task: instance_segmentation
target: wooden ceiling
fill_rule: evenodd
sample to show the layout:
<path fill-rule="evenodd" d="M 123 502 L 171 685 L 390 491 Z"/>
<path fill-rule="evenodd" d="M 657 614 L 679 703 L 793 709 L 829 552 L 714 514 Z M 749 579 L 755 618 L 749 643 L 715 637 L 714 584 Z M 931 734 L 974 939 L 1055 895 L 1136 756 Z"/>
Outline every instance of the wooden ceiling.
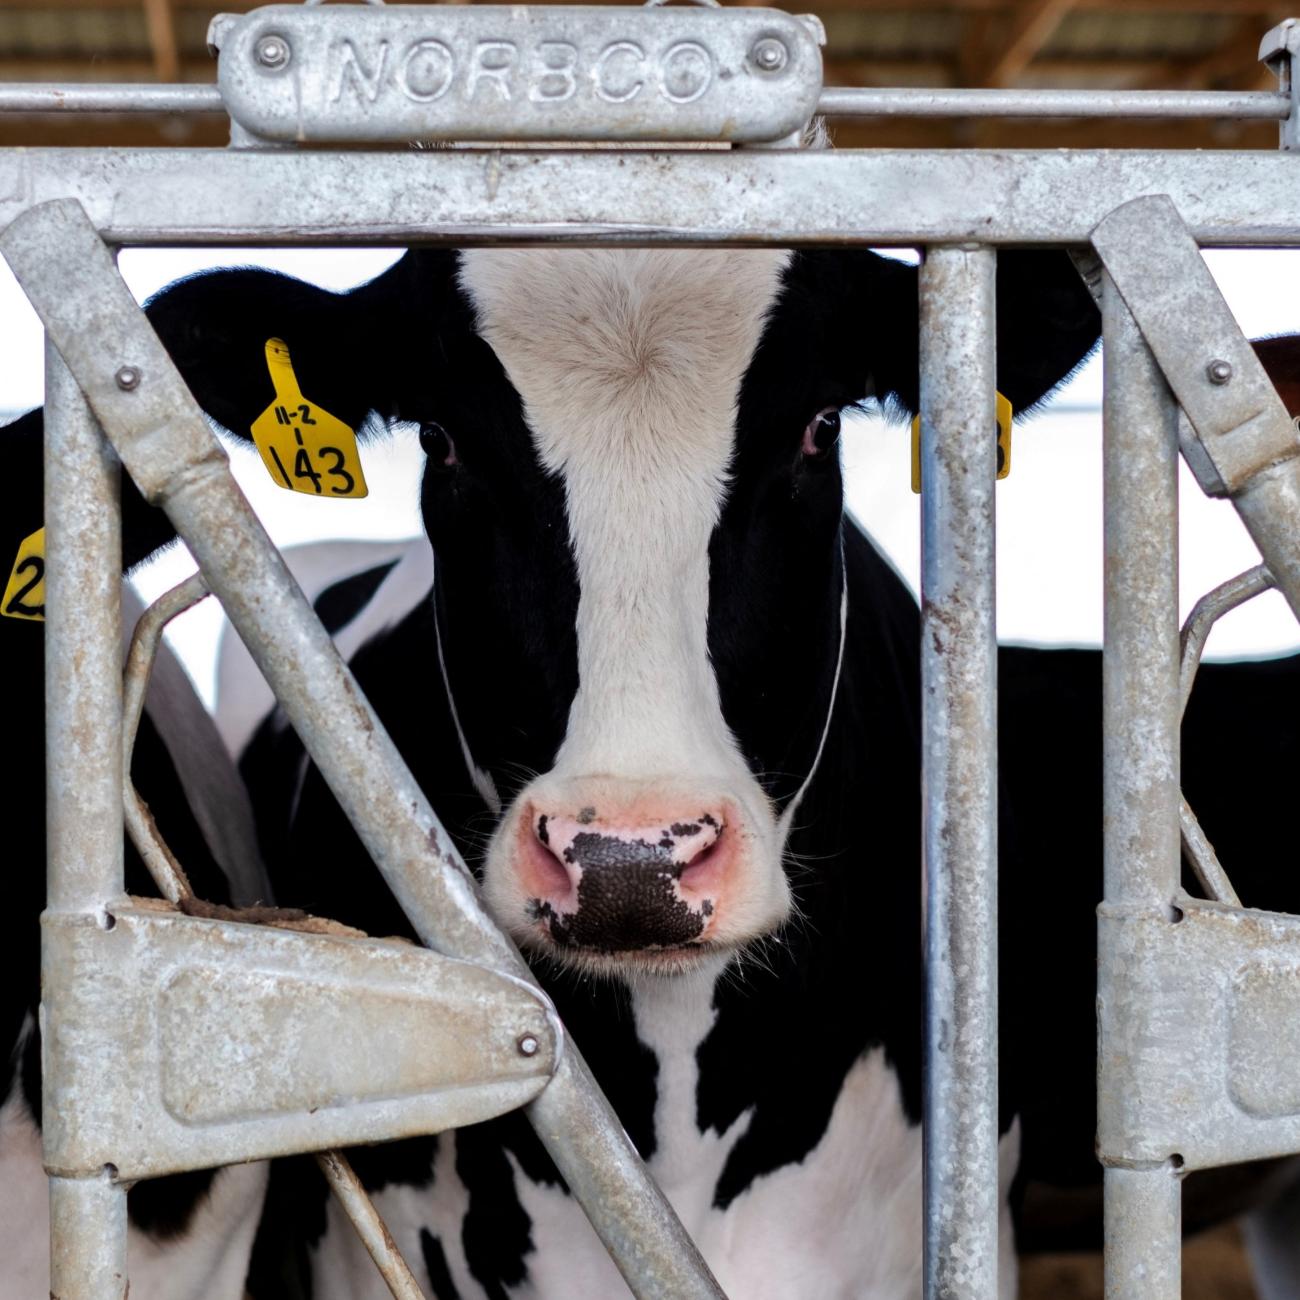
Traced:
<path fill-rule="evenodd" d="M 827 28 L 826 81 L 831 85 L 1238 89 L 1272 89 L 1277 83 L 1256 59 L 1260 36 L 1289 13 L 1268 0 L 942 0 L 814 0 L 788 8 L 818 14 Z M 251 9 L 250 0 L 89 0 L 0 0 L 0 81 L 213 81 L 216 69 L 204 45 L 208 21 L 215 12 Z M 1010 119 L 960 122 L 933 120 L 835 123 L 832 132 L 840 145 L 896 147 L 1276 147 L 1277 127 L 1272 123 L 1027 121 Z M 217 145 L 225 141 L 225 119 L 109 116 L 0 115 L 0 145 Z"/>

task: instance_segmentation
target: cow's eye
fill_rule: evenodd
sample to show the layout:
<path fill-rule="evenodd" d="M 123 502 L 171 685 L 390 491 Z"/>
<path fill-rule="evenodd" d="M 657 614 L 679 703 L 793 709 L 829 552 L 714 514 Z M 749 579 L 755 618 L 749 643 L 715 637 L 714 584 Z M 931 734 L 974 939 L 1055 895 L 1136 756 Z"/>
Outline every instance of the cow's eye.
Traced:
<path fill-rule="evenodd" d="M 841 418 L 839 410 L 835 408 L 826 408 L 818 413 L 804 430 L 801 448 L 802 453 L 806 458 L 823 459 L 834 446 L 838 439 L 841 427 Z"/>
<path fill-rule="evenodd" d="M 430 422 L 421 424 L 419 435 L 420 444 L 431 466 L 438 469 L 450 469 L 459 464 L 453 440 L 443 427 L 436 423 Z"/>

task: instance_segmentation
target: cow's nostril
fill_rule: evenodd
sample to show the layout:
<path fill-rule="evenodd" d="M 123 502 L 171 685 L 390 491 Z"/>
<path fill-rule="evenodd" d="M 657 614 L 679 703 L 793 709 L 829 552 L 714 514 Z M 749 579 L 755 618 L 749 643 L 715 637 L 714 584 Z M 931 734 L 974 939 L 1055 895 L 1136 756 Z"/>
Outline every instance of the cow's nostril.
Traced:
<path fill-rule="evenodd" d="M 536 816 L 533 822 L 534 850 L 531 856 L 530 887 L 542 898 L 552 898 L 570 893 L 576 883 L 566 866 L 562 853 L 553 842 L 549 829 L 550 818 L 544 813 Z"/>
<path fill-rule="evenodd" d="M 584 806 L 580 809 L 531 814 L 528 859 L 520 867 L 532 914 L 544 922 L 552 939 L 562 945 L 612 951 L 678 946 L 703 939 L 721 894 L 729 849 L 720 811 L 650 820 L 643 813 L 619 816 Z"/>

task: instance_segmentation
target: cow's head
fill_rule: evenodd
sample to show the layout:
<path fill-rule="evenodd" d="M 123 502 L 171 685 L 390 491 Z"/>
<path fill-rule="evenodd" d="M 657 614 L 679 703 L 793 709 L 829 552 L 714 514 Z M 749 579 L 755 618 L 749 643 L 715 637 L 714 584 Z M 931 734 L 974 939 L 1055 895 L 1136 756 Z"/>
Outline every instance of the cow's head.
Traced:
<path fill-rule="evenodd" d="M 447 691 L 464 761 L 498 821 L 481 869 L 491 908 L 523 943 L 591 964 L 674 970 L 778 928 L 792 906 L 783 860 L 787 832 L 826 735 L 839 681 L 846 601 L 841 532 L 840 411 L 870 397 L 910 410 L 917 401 L 916 268 L 863 251 L 534 250 L 412 253 L 370 285 L 339 296 L 263 272 L 222 273 L 182 283 L 151 305 L 151 315 L 203 404 L 225 425 L 241 435 L 271 400 L 262 347 L 271 335 L 287 341 L 305 394 L 355 424 L 368 414 L 418 424 L 427 458 L 421 506 L 436 558 L 436 646 L 414 691 Z M 1097 338 L 1097 313 L 1064 253 L 1004 254 L 1000 266 L 999 385 L 1019 410 L 1032 404 L 1075 366 Z"/>

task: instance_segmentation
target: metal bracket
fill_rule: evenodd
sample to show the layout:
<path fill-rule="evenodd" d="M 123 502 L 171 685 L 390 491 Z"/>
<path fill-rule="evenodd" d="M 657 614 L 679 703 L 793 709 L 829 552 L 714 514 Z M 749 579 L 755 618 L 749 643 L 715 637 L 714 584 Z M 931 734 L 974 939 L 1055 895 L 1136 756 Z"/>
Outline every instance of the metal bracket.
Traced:
<path fill-rule="evenodd" d="M 1091 240 L 1197 435 L 1183 444 L 1187 462 L 1208 494 L 1228 494 L 1293 610 L 1300 618 L 1300 434 L 1217 287 L 1192 236 L 1168 195 L 1156 195 L 1133 200 L 1110 213 L 1093 230 Z"/>
<path fill-rule="evenodd" d="M 781 140 L 801 131 L 814 115 L 822 86 L 822 61 L 815 31 L 800 19 L 772 9 L 456 5 L 346 6 L 327 9 L 273 4 L 242 15 L 219 15 L 209 28 L 209 46 L 219 50 L 218 82 L 233 124 L 256 140 L 286 143 L 457 141 L 703 141 L 753 143 Z"/>
<path fill-rule="evenodd" d="M 1130 1168 L 1179 1158 L 1188 1170 L 1300 1152 L 1300 918 L 1180 897 L 1175 921 L 1143 909 L 1103 905 L 1099 913 L 1103 949 L 1115 956 L 1100 966 L 1098 1001 L 1099 1025 L 1105 1054 L 1099 1098 L 1099 1154 L 1104 1164 Z"/>
<path fill-rule="evenodd" d="M 1267 32 L 1261 40 L 1258 58 L 1275 72 L 1279 79 L 1279 90 L 1290 98 L 1291 108 L 1289 116 L 1280 124 L 1280 149 L 1288 151 L 1300 150 L 1300 80 L 1297 76 L 1297 57 L 1300 53 L 1300 23 L 1290 17 Z"/>
<path fill-rule="evenodd" d="M 520 1106 L 542 1092 L 557 1064 L 562 1031 L 546 1001 L 521 980 L 401 942 L 312 934 L 183 916 L 161 905 L 112 908 L 107 930 L 88 914 L 47 913 L 43 920 L 43 1001 L 58 1006 L 57 1031 L 45 1038 L 45 1158 L 48 1171 L 63 1176 L 85 1175 L 110 1164 L 127 1180 L 245 1160 L 420 1134 L 479 1122 Z"/>

